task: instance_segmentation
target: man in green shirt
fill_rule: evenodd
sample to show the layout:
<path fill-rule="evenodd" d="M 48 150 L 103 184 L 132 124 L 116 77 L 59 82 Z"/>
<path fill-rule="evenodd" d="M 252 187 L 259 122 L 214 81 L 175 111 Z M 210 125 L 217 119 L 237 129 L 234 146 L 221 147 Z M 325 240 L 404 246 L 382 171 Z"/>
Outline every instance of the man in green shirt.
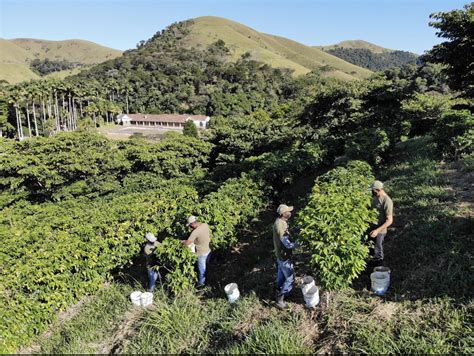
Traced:
<path fill-rule="evenodd" d="M 370 231 L 369 236 L 375 239 L 374 255 L 373 260 L 379 262 L 383 261 L 384 257 L 383 245 L 384 239 L 387 233 L 387 229 L 393 222 L 393 204 L 392 200 L 384 190 L 384 184 L 380 181 L 377 180 L 372 183 L 371 187 L 373 196 L 372 203 L 372 208 L 376 209 L 378 213 L 378 220 L 376 226 Z"/>
<path fill-rule="evenodd" d="M 290 236 L 288 222 L 294 207 L 281 204 L 277 210 L 278 217 L 275 221 L 273 227 L 273 241 L 276 258 L 277 274 L 277 306 L 281 309 L 285 309 L 286 305 L 283 298 L 288 295 L 293 288 L 294 278 L 294 266 L 291 260 L 292 254 L 292 249 L 299 247 L 298 243 L 294 243 L 289 240 Z"/>
<path fill-rule="evenodd" d="M 211 236 L 210 231 L 208 224 L 199 222 L 195 216 L 190 216 L 187 221 L 187 225 L 193 230 L 187 240 L 182 240 L 182 243 L 187 246 L 195 245 L 196 251 L 198 258 L 197 264 L 199 277 L 198 284 L 198 288 L 204 287 L 206 278 L 205 276 L 206 272 L 207 266 L 211 252 L 209 245 Z"/>

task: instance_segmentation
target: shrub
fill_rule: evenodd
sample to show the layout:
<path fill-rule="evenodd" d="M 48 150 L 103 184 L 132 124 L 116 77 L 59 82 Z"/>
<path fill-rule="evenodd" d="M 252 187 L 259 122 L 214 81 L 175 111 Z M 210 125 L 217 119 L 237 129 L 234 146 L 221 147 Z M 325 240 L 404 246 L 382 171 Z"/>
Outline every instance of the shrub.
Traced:
<path fill-rule="evenodd" d="M 338 167 L 317 178 L 307 205 L 297 216 L 297 223 L 301 225 L 300 235 L 312 254 L 310 262 L 321 281 L 327 289 L 339 289 L 347 287 L 358 274 L 364 270 L 369 251 L 367 246 L 361 242 L 370 224 L 376 220 L 376 212 L 370 208 L 371 198 L 369 186 L 374 179 L 371 168 L 367 163 L 358 161 L 350 161 L 346 167 Z"/>
<path fill-rule="evenodd" d="M 446 112 L 436 124 L 434 132 L 434 139 L 440 151 L 445 154 L 452 155 L 457 158 L 461 155 L 465 154 L 469 154 L 473 152 L 474 142 L 474 116 L 469 110 L 451 110 Z"/>
<path fill-rule="evenodd" d="M 385 131 L 381 129 L 363 129 L 350 137 L 348 139 L 345 147 L 348 158 L 353 159 L 361 159 L 366 161 L 373 165 L 377 165 L 381 163 L 383 155 L 389 147 L 390 143 L 389 137 Z"/>

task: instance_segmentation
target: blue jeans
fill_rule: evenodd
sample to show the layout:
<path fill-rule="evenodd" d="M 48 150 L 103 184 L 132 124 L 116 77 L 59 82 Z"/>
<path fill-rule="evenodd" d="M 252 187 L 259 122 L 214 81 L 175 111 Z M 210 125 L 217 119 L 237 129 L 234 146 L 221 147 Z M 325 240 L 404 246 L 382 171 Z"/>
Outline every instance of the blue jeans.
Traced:
<path fill-rule="evenodd" d="M 159 279 L 161 285 L 161 275 L 158 270 L 157 270 L 149 268 L 147 269 L 149 281 L 148 288 L 149 291 L 153 291 L 154 290 L 157 279 Z"/>
<path fill-rule="evenodd" d="M 198 286 L 204 286 L 205 284 L 206 277 L 205 276 L 206 272 L 207 264 L 209 260 L 211 252 L 206 253 L 208 254 L 198 256 L 197 264 L 198 270 Z"/>
<path fill-rule="evenodd" d="M 292 290 L 295 276 L 294 275 L 294 268 L 293 264 L 290 259 L 284 260 L 277 259 L 277 287 L 279 295 L 288 295 L 291 290 Z"/>

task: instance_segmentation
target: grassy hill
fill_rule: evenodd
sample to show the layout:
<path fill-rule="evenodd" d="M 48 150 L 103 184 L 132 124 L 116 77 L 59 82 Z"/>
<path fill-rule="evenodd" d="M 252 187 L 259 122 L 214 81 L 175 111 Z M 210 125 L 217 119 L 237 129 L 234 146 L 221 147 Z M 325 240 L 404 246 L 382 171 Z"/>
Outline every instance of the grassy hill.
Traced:
<path fill-rule="evenodd" d="M 95 64 L 117 57 L 121 55 L 121 51 L 105 47 L 89 41 L 79 40 L 51 41 L 35 39 L 0 39 L 0 81 L 5 80 L 12 84 L 27 80 L 41 78 L 38 74 L 32 71 L 29 64 L 35 59 L 43 60 L 47 59 L 55 61 L 60 60 L 66 60 L 70 62 L 76 62 L 85 66 L 89 66 Z M 71 70 L 51 74 L 58 77 L 63 77 L 71 73 Z"/>
<path fill-rule="evenodd" d="M 363 40 L 347 40 L 334 45 L 324 46 L 314 46 L 314 48 L 322 49 L 326 51 L 337 48 L 356 49 L 367 49 L 374 53 L 385 53 L 392 52 L 393 50 L 385 48 Z"/>
<path fill-rule="evenodd" d="M 252 58 L 269 64 L 274 67 L 294 69 L 295 75 L 304 74 L 314 69 L 324 68 L 324 75 L 344 79 L 356 79 L 370 76 L 371 71 L 354 65 L 327 53 L 320 49 L 311 47 L 285 38 L 259 32 L 249 27 L 227 19 L 209 16 L 194 18 L 190 36 L 186 37 L 186 42 L 189 47 L 205 47 L 221 38 L 231 50 L 233 59 L 238 59 L 244 52 L 249 52 Z"/>

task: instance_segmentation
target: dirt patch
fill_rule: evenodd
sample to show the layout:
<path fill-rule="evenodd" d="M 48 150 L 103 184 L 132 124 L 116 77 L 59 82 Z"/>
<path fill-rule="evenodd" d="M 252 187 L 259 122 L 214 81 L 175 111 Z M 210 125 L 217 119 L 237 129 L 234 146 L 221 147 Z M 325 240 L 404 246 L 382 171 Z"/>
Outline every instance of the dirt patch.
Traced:
<path fill-rule="evenodd" d="M 373 313 L 376 317 L 387 321 L 392 319 L 391 318 L 394 316 L 398 309 L 398 305 L 396 303 L 392 302 L 384 302 L 386 303 L 381 303 L 377 305 L 373 311 Z"/>

